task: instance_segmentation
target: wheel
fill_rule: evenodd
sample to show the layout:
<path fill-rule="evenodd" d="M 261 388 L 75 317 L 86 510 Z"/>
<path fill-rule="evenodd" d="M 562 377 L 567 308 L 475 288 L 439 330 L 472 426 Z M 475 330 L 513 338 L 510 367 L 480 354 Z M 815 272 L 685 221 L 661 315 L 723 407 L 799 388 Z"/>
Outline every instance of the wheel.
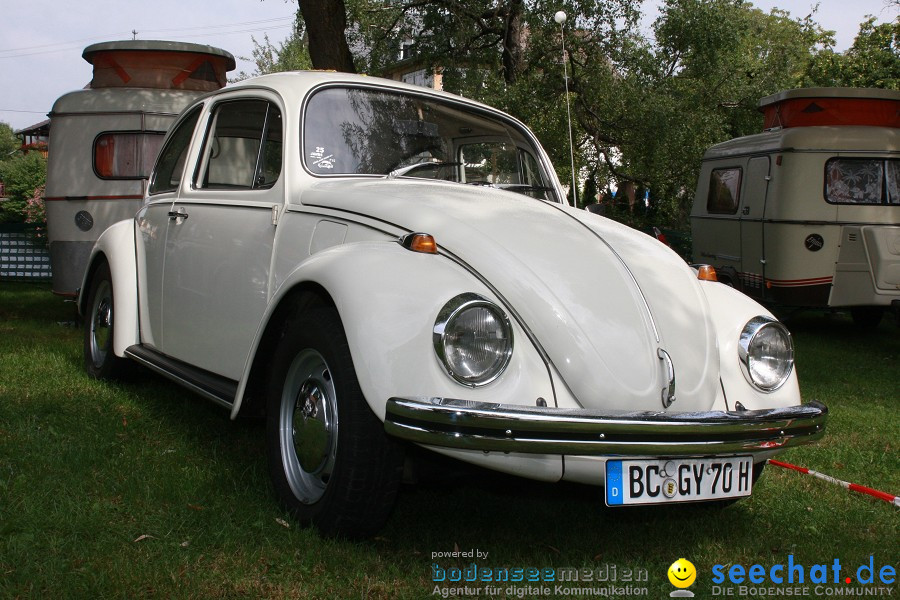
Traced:
<path fill-rule="evenodd" d="M 88 310 L 84 327 L 84 362 L 87 373 L 92 377 L 98 379 L 113 379 L 122 377 L 126 371 L 126 360 L 115 355 L 113 351 L 114 321 L 114 301 L 112 281 L 108 264 L 104 262 L 97 268 L 92 279 L 88 301 Z"/>
<path fill-rule="evenodd" d="M 311 311 L 288 323 L 275 350 L 268 388 L 266 437 L 268 465 L 273 485 L 282 505 L 304 524 L 314 525 L 323 535 L 351 538 L 362 538 L 374 534 L 386 521 L 394 504 L 402 477 L 403 453 L 400 443 L 388 437 L 381 422 L 371 410 L 361 392 L 340 318 L 333 308 L 323 308 Z"/>
<path fill-rule="evenodd" d="M 857 326 L 863 329 L 875 329 L 880 323 L 883 317 L 885 311 L 883 307 L 871 306 L 857 307 L 851 308 L 851 315 L 854 322 Z"/>

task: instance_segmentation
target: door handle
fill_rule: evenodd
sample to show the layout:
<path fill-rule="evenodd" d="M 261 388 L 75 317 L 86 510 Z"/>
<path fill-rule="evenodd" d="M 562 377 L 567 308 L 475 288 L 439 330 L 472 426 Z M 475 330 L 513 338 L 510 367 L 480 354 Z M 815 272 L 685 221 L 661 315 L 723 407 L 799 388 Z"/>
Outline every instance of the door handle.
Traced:
<path fill-rule="evenodd" d="M 189 215 L 183 208 L 179 208 L 178 211 L 168 211 L 168 219 L 183 219 L 181 220 L 187 219 Z"/>
<path fill-rule="evenodd" d="M 661 348 L 658 348 L 658 356 L 663 362 L 666 369 L 667 387 L 662 388 L 662 401 L 664 408 L 667 408 L 676 401 L 675 390 L 676 388 L 674 364 L 669 354 Z"/>

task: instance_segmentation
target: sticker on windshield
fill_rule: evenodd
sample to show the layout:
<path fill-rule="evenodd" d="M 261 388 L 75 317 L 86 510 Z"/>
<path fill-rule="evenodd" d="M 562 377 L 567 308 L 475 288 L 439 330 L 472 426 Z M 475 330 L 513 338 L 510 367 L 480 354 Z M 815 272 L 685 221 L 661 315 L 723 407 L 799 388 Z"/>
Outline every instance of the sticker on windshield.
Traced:
<path fill-rule="evenodd" d="M 324 169 L 333 169 L 334 165 L 334 159 L 333 154 L 325 155 L 325 148 L 316 146 L 314 151 L 310 153 L 309 158 L 312 159 L 312 164 L 317 167 Z"/>

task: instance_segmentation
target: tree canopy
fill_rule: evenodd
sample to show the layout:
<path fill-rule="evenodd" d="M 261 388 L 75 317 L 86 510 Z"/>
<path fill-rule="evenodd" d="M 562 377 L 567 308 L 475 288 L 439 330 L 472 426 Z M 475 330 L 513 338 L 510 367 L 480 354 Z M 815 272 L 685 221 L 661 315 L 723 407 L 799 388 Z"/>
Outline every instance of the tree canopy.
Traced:
<path fill-rule="evenodd" d="M 0 161 L 2 161 L 11 155 L 14 151 L 18 149 L 20 145 L 18 138 L 14 135 L 14 131 L 8 123 L 0 122 Z"/>

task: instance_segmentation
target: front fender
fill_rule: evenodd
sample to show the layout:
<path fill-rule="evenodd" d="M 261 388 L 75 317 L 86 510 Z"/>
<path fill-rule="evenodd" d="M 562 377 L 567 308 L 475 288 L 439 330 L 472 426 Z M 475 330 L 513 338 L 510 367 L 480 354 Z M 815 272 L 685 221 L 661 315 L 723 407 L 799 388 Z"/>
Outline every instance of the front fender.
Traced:
<path fill-rule="evenodd" d="M 782 408 L 801 405 L 796 363 L 789 378 L 778 390 L 768 393 L 760 391 L 749 382 L 742 371 L 738 350 L 739 337 L 747 322 L 757 316 L 774 317 L 769 311 L 747 296 L 726 285 L 717 282 L 701 281 L 701 287 L 706 294 L 716 331 L 720 363 L 720 376 L 729 409 L 735 411 L 735 403 L 739 401 L 747 410 L 756 410 Z"/>
<path fill-rule="evenodd" d="M 278 289 L 269 305 L 255 339 L 240 383 L 232 417 L 237 416 L 255 357 L 269 323 L 282 303 L 291 299 L 291 291 L 299 285 L 314 283 L 328 292 L 342 320 L 361 390 L 374 413 L 384 421 L 386 400 L 399 395 L 439 396 L 452 394 L 472 400 L 536 405 L 539 397 L 553 405 L 555 401 L 549 370 L 519 324 L 513 321 L 514 352 L 509 366 L 497 380 L 483 387 L 473 388 L 457 383 L 446 374 L 433 349 L 432 330 L 437 314 L 446 302 L 460 293 L 475 292 L 503 306 L 489 289 L 461 266 L 444 256 L 408 251 L 394 241 L 347 243 L 315 254 L 298 266 Z"/>
<path fill-rule="evenodd" d="M 116 356 L 123 357 L 126 348 L 139 342 L 137 283 L 135 255 L 134 221 L 129 219 L 113 224 L 102 233 L 92 248 L 79 292 L 78 305 L 79 313 L 82 317 L 86 316 L 88 296 L 96 266 L 104 259 L 109 265 L 112 281 L 114 300 L 113 312 L 115 320 L 113 343 L 113 350 Z"/>

